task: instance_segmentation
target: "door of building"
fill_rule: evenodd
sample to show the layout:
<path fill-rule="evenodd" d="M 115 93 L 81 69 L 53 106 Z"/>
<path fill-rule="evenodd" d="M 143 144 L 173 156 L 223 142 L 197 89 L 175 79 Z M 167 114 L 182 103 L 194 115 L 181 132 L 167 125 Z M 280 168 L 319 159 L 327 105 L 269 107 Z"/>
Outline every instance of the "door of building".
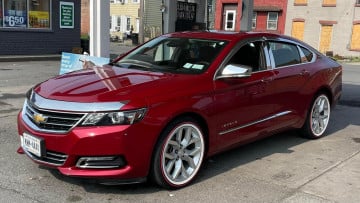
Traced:
<path fill-rule="evenodd" d="M 236 21 L 236 14 L 237 4 L 225 4 L 223 8 L 224 8 L 224 13 L 225 15 L 223 17 L 223 27 L 222 25 L 223 30 L 230 31 L 235 31 L 235 26 L 237 22 Z"/>
<path fill-rule="evenodd" d="M 321 29 L 320 42 L 319 48 L 320 52 L 325 53 L 330 50 L 331 45 L 332 31 L 333 26 L 331 25 L 322 25 Z"/>
<path fill-rule="evenodd" d="M 351 50 L 360 50 L 360 24 L 354 24 L 353 27 L 352 35 L 351 44 Z"/>

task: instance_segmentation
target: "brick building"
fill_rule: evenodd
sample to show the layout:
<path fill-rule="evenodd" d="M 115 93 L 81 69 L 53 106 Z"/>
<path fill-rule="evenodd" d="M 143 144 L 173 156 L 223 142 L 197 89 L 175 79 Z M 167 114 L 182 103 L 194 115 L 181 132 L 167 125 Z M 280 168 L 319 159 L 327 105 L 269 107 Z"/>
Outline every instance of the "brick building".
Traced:
<path fill-rule="evenodd" d="M 88 35 L 90 32 L 90 0 L 81 0 L 81 35 Z"/>
<path fill-rule="evenodd" d="M 319 50 L 323 53 L 344 56 L 360 56 L 360 0 L 309 0 L 289 0 L 285 31 L 285 34 L 293 36 L 308 43 Z"/>
<path fill-rule="evenodd" d="M 263 31 L 279 33 L 283 34 L 284 33 L 286 17 L 287 5 L 287 0 L 268 1 L 266 0 L 254 0 L 254 6 L 253 8 L 254 12 L 252 22 L 252 29 L 255 31 Z M 215 26 L 215 29 L 221 30 L 234 31 L 240 31 L 240 24 L 242 13 L 242 0 L 217 0 L 216 3 Z"/>
<path fill-rule="evenodd" d="M 284 34 L 285 30 L 285 26 L 287 9 L 287 0 L 267 1 L 269 0 L 254 0 L 254 9 L 253 7 L 254 13 L 252 23 L 252 29 L 255 31 L 262 31 L 273 32 L 277 33 Z"/>

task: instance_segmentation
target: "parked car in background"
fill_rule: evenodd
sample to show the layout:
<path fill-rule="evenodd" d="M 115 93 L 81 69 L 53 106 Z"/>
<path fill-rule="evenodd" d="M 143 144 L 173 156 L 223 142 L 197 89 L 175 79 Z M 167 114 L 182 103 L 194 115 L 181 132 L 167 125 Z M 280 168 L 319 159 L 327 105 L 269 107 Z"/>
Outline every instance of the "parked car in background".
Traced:
<path fill-rule="evenodd" d="M 286 130 L 297 129 L 306 137 L 314 139 L 324 136 L 330 119 L 331 109 L 341 97 L 342 69 L 341 65 L 302 42 L 286 36 L 267 33 L 253 33 L 209 32 L 205 31 L 166 34 L 141 45 L 131 52 L 120 56 L 108 65 L 73 72 L 50 79 L 33 87 L 27 94 L 23 109 L 18 116 L 18 130 L 21 140 L 21 146 L 17 152 L 24 153 L 36 163 L 58 169 L 63 175 L 94 179 L 101 183 L 137 183 L 149 179 L 166 188 L 181 188 L 191 183 L 198 173 L 205 158 L 248 142 L 260 139 Z"/>

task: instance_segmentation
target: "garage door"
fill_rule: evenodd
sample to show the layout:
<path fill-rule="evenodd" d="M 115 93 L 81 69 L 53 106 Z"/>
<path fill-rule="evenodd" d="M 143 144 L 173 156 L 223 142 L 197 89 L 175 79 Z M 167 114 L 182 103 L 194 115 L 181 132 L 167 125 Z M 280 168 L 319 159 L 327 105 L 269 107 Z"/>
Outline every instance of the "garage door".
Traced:
<path fill-rule="evenodd" d="M 305 22 L 294 21 L 292 25 L 292 33 L 291 35 L 296 38 L 300 40 L 303 40 L 304 34 L 304 26 Z"/>

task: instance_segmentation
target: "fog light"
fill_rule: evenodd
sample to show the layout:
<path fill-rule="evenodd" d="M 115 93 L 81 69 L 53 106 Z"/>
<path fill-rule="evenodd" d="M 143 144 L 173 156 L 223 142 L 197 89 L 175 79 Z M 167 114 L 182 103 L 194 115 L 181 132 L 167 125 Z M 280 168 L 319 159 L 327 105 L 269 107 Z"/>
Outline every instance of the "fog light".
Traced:
<path fill-rule="evenodd" d="M 76 164 L 76 167 L 80 168 L 91 169 L 105 169 L 120 168 L 125 166 L 126 164 L 126 162 L 124 158 L 120 156 L 109 156 L 105 157 L 80 157 Z"/>

